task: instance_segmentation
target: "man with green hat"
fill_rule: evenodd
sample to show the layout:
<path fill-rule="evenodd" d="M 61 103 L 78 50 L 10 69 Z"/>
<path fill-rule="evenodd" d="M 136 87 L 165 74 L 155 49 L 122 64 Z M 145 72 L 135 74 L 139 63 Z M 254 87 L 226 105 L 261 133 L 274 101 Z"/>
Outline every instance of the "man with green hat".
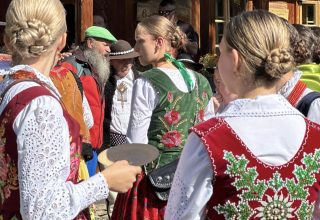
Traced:
<path fill-rule="evenodd" d="M 105 104 L 104 93 L 105 84 L 109 78 L 110 68 L 109 61 L 110 45 L 118 40 L 105 28 L 96 26 L 90 26 L 85 32 L 85 39 L 78 48 L 74 51 L 73 56 L 68 57 L 59 64 L 73 72 L 76 77 L 80 78 L 79 83 L 79 87 L 83 95 L 85 95 L 89 103 L 93 118 L 93 123 L 91 119 L 90 140 L 84 140 L 82 154 L 86 162 L 90 176 L 94 176 L 97 165 L 97 151 L 101 148 L 103 137 L 103 130 L 104 108 Z M 86 118 L 85 115 L 85 121 L 90 121 L 90 117 Z"/>

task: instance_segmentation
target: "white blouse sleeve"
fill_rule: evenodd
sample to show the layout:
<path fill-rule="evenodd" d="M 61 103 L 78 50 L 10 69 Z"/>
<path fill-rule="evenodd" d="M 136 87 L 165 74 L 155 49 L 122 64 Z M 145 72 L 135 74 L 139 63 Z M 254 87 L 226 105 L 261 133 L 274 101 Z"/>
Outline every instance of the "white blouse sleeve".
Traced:
<path fill-rule="evenodd" d="M 84 91 L 83 92 L 83 100 L 82 105 L 84 117 L 84 121 L 86 125 L 88 128 L 89 129 L 94 125 L 94 121 L 91 109 L 90 108 L 89 104 Z"/>
<path fill-rule="evenodd" d="M 310 120 L 318 124 L 320 124 L 320 98 L 315 99 L 312 103 L 311 103 L 307 117 Z"/>
<path fill-rule="evenodd" d="M 132 100 L 131 107 L 131 114 L 128 127 L 127 134 L 127 143 L 143 143 L 148 144 L 148 139 L 147 135 L 150 124 L 152 113 L 156 106 L 158 102 L 158 97 L 155 90 L 150 83 L 146 78 L 141 77 L 135 80 L 133 88 Z"/>
<path fill-rule="evenodd" d="M 18 157 L 18 161 L 21 213 L 23 219 L 72 219 L 82 210 L 94 202 L 102 199 L 107 198 L 109 191 L 105 180 L 102 174 L 100 173 L 76 185 L 66 180 L 70 171 L 70 154 L 69 133 L 66 120 L 63 116 L 63 112 L 61 107 L 57 100 L 52 97 L 46 96 L 41 96 L 33 100 L 19 113 L 14 122 L 13 127 L 15 133 L 17 137 Z"/>
<path fill-rule="evenodd" d="M 206 205 L 210 198 L 213 191 L 212 187 L 213 173 L 210 160 L 204 145 L 202 143 L 198 136 L 193 133 L 191 133 L 183 150 L 174 178 L 169 197 L 168 203 L 165 214 L 165 220 L 197 220 L 205 218 L 205 214 Z"/>
<path fill-rule="evenodd" d="M 211 97 L 211 98 L 208 103 L 208 104 L 205 109 L 205 113 L 204 118 L 205 121 L 210 119 L 214 117 L 215 115 L 215 110 L 213 101 L 213 97 Z"/>

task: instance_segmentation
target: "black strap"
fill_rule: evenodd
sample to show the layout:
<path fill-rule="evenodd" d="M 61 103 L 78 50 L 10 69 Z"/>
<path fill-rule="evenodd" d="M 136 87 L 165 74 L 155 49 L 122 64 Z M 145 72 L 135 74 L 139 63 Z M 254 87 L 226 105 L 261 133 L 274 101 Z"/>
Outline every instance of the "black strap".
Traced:
<path fill-rule="evenodd" d="M 297 106 L 297 109 L 306 117 L 307 117 L 309 110 L 310 106 L 315 99 L 320 98 L 320 93 L 318 92 L 314 91 L 309 93 L 300 100 Z"/>

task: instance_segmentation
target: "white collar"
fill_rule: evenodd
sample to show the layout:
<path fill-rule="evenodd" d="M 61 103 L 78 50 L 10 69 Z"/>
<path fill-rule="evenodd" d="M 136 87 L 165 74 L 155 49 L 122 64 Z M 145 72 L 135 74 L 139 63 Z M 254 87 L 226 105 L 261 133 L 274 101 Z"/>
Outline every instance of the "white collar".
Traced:
<path fill-rule="evenodd" d="M 295 86 L 298 82 L 302 74 L 302 71 L 301 71 L 297 69 L 298 70 L 294 70 L 293 75 L 289 81 L 287 81 L 279 91 L 278 93 L 282 95 L 287 98 L 290 94 L 292 90 L 293 90 Z"/>
<path fill-rule="evenodd" d="M 282 95 L 273 94 L 269 95 L 259 96 L 254 99 L 238 99 L 233 101 L 226 105 L 222 112 L 218 113 L 217 116 L 230 117 L 261 117 L 270 116 L 293 115 L 303 115 L 299 111 L 294 108 Z"/>
<path fill-rule="evenodd" d="M 116 75 L 114 76 L 117 81 L 120 80 L 127 79 L 131 81 L 133 81 L 134 77 L 134 75 L 132 69 L 130 69 L 127 75 L 121 78 L 120 77 Z"/>

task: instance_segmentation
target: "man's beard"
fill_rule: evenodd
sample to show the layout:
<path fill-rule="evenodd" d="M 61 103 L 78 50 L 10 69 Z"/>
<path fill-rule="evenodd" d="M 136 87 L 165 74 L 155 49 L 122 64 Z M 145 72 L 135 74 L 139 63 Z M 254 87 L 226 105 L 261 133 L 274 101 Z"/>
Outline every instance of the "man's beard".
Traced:
<path fill-rule="evenodd" d="M 102 85 L 102 89 L 109 78 L 110 74 L 110 62 L 108 58 L 103 55 L 99 53 L 99 51 L 94 48 L 90 49 L 91 48 L 88 48 L 84 50 L 84 55 L 87 59 L 90 64 L 96 72 L 97 74 L 99 83 Z"/>

